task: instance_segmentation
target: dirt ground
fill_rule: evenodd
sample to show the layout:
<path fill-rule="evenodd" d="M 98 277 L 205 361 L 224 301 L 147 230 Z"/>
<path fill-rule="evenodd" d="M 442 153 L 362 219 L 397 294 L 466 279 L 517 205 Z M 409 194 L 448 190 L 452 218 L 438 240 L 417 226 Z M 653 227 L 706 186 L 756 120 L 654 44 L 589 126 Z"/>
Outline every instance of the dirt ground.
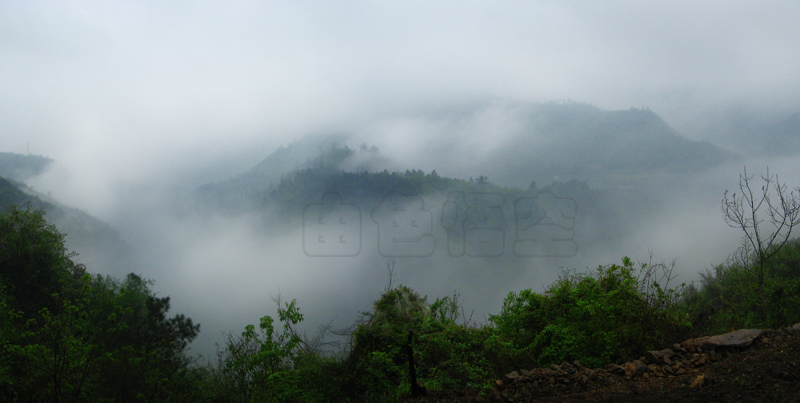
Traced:
<path fill-rule="evenodd" d="M 673 375 L 649 373 L 630 376 L 619 372 L 570 366 L 572 374 L 568 376 L 551 376 L 556 379 L 530 377 L 523 382 L 513 379 L 500 380 L 488 396 L 469 391 L 458 393 L 437 393 L 410 401 L 429 402 L 591 402 L 639 402 L 643 403 L 666 402 L 800 402 L 800 332 L 767 329 L 748 347 L 741 349 L 715 349 L 712 360 L 686 369 L 685 373 Z M 552 373 L 557 373 L 558 367 L 554 366 Z"/>

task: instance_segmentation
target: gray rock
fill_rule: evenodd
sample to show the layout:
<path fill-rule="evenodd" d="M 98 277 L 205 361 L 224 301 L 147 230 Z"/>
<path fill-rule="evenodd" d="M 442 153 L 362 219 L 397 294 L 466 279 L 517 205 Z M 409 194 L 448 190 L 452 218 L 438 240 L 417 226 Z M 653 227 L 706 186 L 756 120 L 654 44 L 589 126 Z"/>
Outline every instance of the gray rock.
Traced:
<path fill-rule="evenodd" d="M 696 344 L 701 344 L 705 348 L 725 347 L 736 348 L 743 348 L 748 346 L 761 335 L 762 330 L 758 329 L 741 329 L 736 331 L 714 336 L 706 337 L 701 343 L 697 343 L 698 338 L 694 340 Z"/>

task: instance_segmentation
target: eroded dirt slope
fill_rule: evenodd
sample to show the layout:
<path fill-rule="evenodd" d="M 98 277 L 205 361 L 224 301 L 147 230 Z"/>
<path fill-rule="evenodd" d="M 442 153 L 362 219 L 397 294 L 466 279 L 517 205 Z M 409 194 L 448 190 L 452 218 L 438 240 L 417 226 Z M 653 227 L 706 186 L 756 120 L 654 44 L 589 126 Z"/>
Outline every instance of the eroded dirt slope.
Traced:
<path fill-rule="evenodd" d="M 474 391 L 467 391 L 457 394 L 435 394 L 412 401 L 429 402 L 485 401 L 506 402 L 672 402 L 800 402 L 800 324 L 793 327 L 774 330 L 739 331 L 734 334 L 721 335 L 715 338 L 694 339 L 657 351 L 650 352 L 639 360 L 600 369 L 583 367 L 577 362 L 542 368 L 512 371 L 503 379 L 497 381 L 489 396 L 480 396 Z"/>

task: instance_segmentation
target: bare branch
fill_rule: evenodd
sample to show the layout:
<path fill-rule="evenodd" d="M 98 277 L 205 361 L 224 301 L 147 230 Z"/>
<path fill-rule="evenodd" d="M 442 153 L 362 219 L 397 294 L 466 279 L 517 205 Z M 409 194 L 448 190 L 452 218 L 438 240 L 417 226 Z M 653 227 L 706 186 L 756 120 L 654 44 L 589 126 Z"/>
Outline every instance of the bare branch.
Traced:
<path fill-rule="evenodd" d="M 393 286 L 393 278 L 395 274 L 395 260 L 396 259 L 392 258 L 387 261 L 388 281 L 387 286 L 386 286 L 384 291 L 387 292 L 391 290 Z"/>
<path fill-rule="evenodd" d="M 744 234 L 740 245 L 736 252 L 729 256 L 729 264 L 736 264 L 745 267 L 754 266 L 758 267 L 759 291 L 761 295 L 762 318 L 766 327 L 766 302 L 764 290 L 765 262 L 777 253 L 788 242 L 795 226 L 800 225 L 800 187 L 787 193 L 787 186 L 780 183 L 778 176 L 770 174 L 768 166 L 765 174 L 760 176 L 763 183 L 760 194 L 755 193 L 752 186 L 753 176 L 749 176 L 745 167 L 739 178 L 739 197 L 736 192 L 729 196 L 728 190 L 724 192 L 721 208 L 725 223 L 731 227 L 741 229 Z M 760 217 L 760 213 L 766 215 L 766 220 Z"/>

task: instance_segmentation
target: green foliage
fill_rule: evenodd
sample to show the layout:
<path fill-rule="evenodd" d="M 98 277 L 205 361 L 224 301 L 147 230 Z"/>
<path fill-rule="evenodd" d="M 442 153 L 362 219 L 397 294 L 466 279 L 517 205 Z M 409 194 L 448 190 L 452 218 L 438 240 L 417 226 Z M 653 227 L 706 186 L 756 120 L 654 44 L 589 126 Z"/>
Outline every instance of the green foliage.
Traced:
<path fill-rule="evenodd" d="M 12 206 L 0 214 L 0 282 L 4 283 L 12 306 L 24 312 L 27 318 L 32 318 L 39 309 L 47 308 L 53 312 L 57 304 L 55 296 L 60 290 L 60 282 L 68 277 L 70 268 L 75 264 L 70 260 L 74 255 L 68 252 L 64 244 L 64 235 L 45 220 L 43 211 L 30 208 L 20 208 Z"/>
<path fill-rule="evenodd" d="M 500 315 L 491 315 L 490 320 L 496 327 L 499 332 L 513 342 L 516 347 L 525 347 L 530 345 L 539 333 L 543 330 L 547 323 L 547 319 L 545 316 L 544 305 L 546 301 L 545 296 L 536 293 L 529 289 L 525 289 L 518 293 L 512 292 L 505 298 Z"/>
<path fill-rule="evenodd" d="M 45 221 L 41 211 L 13 207 L 0 215 L 0 258 L 2 265 L 0 276 L 0 378 L 0 401 L 161 401 L 179 397 L 187 390 L 184 375 L 190 362 L 184 355 L 187 344 L 197 335 L 198 327 L 181 315 L 168 318 L 169 298 L 159 298 L 150 289 L 151 283 L 131 274 L 122 284 L 109 277 L 88 275 L 84 268 L 71 260 L 72 255 L 64 245 L 63 235 Z"/>
<path fill-rule="evenodd" d="M 413 331 L 418 334 L 422 331 L 426 320 L 430 318 L 430 309 L 426 299 L 407 287 L 401 285 L 384 293 L 379 300 L 375 302 L 372 312 L 365 313 L 363 323 L 358 325 L 352 335 L 353 348 L 348 358 L 348 367 L 352 369 L 350 376 L 352 388 L 347 393 L 361 396 L 366 400 L 377 401 L 395 398 L 402 393 L 401 386 L 405 381 L 407 390 L 408 367 L 406 350 L 408 332 Z"/>
<path fill-rule="evenodd" d="M 386 170 L 379 172 L 356 172 L 332 171 L 326 168 L 317 167 L 294 171 L 284 177 L 269 193 L 265 201 L 288 211 L 296 211 L 297 207 L 319 202 L 319 195 L 332 189 L 343 194 L 356 196 L 362 205 L 377 205 L 381 199 L 391 192 L 397 192 L 407 195 L 427 195 L 452 191 L 473 192 L 477 191 L 502 193 L 512 200 L 524 192 L 511 188 L 505 188 L 492 184 L 484 177 L 479 181 L 469 181 L 439 176 L 435 171 L 427 174 L 420 170 L 407 170 L 403 172 L 390 172 Z"/>
<path fill-rule="evenodd" d="M 20 184 L 16 183 L 12 180 L 8 180 L 0 175 L 0 210 L 5 209 L 10 206 L 19 206 L 28 203 L 35 203 L 38 205 L 44 204 L 37 198 L 28 195 L 20 190 Z"/>
<path fill-rule="evenodd" d="M 684 308 L 690 315 L 690 319 L 698 332 L 709 334 L 728 331 L 732 328 L 761 328 L 764 322 L 759 314 L 761 307 L 758 284 L 759 274 L 757 265 L 752 260 L 738 259 L 738 261 L 716 266 L 711 270 L 701 274 L 700 288 L 692 286 L 687 293 Z M 789 325 L 800 322 L 800 239 L 795 239 L 790 241 L 765 263 L 765 281 L 764 285 L 768 326 L 777 327 Z"/>
<path fill-rule="evenodd" d="M 336 361 L 330 357 L 324 357 L 319 350 L 309 344 L 296 332 L 295 327 L 304 319 L 295 300 L 282 305 L 278 298 L 278 316 L 281 326 L 276 330 L 274 319 L 269 316 L 261 317 L 258 330 L 252 325 L 248 325 L 239 336 L 228 335 L 224 351 L 220 352 L 220 366 L 213 374 L 211 395 L 220 400 L 235 402 L 305 402 L 328 401 L 336 392 Z"/>
<path fill-rule="evenodd" d="M 453 296 L 447 296 L 440 299 L 437 298 L 430 306 L 429 312 L 433 321 L 444 324 L 454 324 L 460 315 L 459 312 L 460 307 L 459 302 L 459 294 L 455 292 Z"/>
<path fill-rule="evenodd" d="M 118 400 L 131 400 L 134 395 L 126 396 L 124 391 L 140 391 L 135 400 L 161 399 L 167 396 L 166 386 L 190 364 L 190 360 L 184 356 L 188 343 L 195 338 L 199 330 L 199 325 L 194 325 L 190 319 L 180 315 L 167 317 L 171 299 L 157 297 L 150 287 L 153 283 L 130 273 L 123 282 L 119 283 L 111 279 L 98 276 L 95 285 L 96 293 L 91 305 L 107 323 L 108 329 L 105 334 L 112 333 L 113 337 L 104 337 L 98 341 L 102 350 L 108 354 L 108 358 L 101 367 L 104 375 L 101 390 L 104 395 L 113 396 Z"/>
<path fill-rule="evenodd" d="M 137 401 L 162 400 L 177 393 L 174 383 L 190 362 L 183 356 L 187 343 L 196 335 L 198 328 L 181 315 L 167 319 L 168 299 L 155 297 L 142 280 L 132 274 L 121 286 L 111 279 L 83 274 L 70 296 L 59 297 L 60 305 L 56 313 L 42 307 L 38 319 L 31 319 L 23 327 L 19 337 L 5 340 L 4 349 L 6 361 L 16 368 L 13 400 L 30 401 L 51 400 L 54 396 L 63 401 L 81 401 L 101 399 L 112 399 L 118 401 Z"/>
<path fill-rule="evenodd" d="M 492 335 L 491 329 L 465 326 L 451 322 L 441 326 L 431 326 L 428 331 L 422 334 L 415 346 L 417 357 L 418 378 L 430 389 L 437 390 L 456 390 L 468 387 L 485 388 L 490 380 L 508 367 L 500 368 L 494 367 L 490 357 L 487 341 Z"/>
<path fill-rule="evenodd" d="M 657 272 L 670 270 L 667 266 L 641 264 L 637 270 L 629 258 L 624 258 L 622 265 L 601 266 L 593 273 L 564 272 L 556 283 L 550 286 L 544 294 L 537 294 L 529 289 L 507 295 L 500 315 L 491 315 L 490 319 L 501 335 L 508 338 L 515 348 L 525 351 L 538 363 L 543 365 L 578 360 L 589 366 L 602 366 L 616 360 L 630 359 L 664 343 L 668 336 L 687 327 L 679 317 L 677 307 L 678 291 L 665 288 L 652 278 Z"/>
<path fill-rule="evenodd" d="M 790 325 L 800 322 L 800 237 L 787 243 L 766 265 L 769 275 L 766 286 L 768 303 L 768 319 L 772 327 Z"/>
<path fill-rule="evenodd" d="M 504 347 L 497 340 L 492 329 L 485 327 L 474 327 L 467 324 L 458 324 L 460 306 L 458 293 L 439 299 L 431 303 L 406 286 L 399 286 L 386 292 L 374 304 L 373 310 L 365 314 L 363 322 L 358 325 L 352 335 L 353 345 L 348 357 L 349 383 L 353 387 L 347 391 L 348 395 L 359 401 L 392 401 L 406 396 L 410 391 L 408 349 L 412 348 L 419 383 L 431 390 L 452 390 L 470 387 L 486 388 L 490 379 L 499 375 L 508 363 L 502 353 L 491 351 L 495 347 Z M 407 343 L 409 332 L 413 332 L 412 344 Z"/>
<path fill-rule="evenodd" d="M 63 235 L 44 220 L 42 211 L 12 208 L 0 215 L 0 358 L 0 401 L 169 401 L 264 402 L 399 401 L 410 392 L 409 351 L 413 355 L 418 382 L 430 390 L 487 389 L 492 380 L 513 369 L 577 360 L 590 368 L 627 360 L 686 336 L 688 331 L 710 333 L 759 324 L 757 274 L 751 264 L 723 264 L 702 275 L 702 288 L 669 288 L 672 268 L 663 264 L 633 264 L 630 259 L 587 272 L 566 271 L 541 294 L 528 289 L 508 294 L 498 315 L 490 315 L 490 326 L 461 322 L 460 296 L 456 293 L 431 302 L 405 285 L 386 290 L 352 330 L 349 349 L 338 353 L 323 352 L 324 331 L 310 341 L 296 330 L 304 318 L 295 300 L 286 303 L 277 299 L 277 317 L 263 316 L 257 325 L 247 325 L 239 335 L 228 335 L 217 366 L 194 366 L 184 353 L 200 328 L 182 315 L 168 316 L 170 300 L 152 291 L 153 282 L 132 274 L 121 281 L 105 276 L 88 274 L 83 266 L 75 264 L 63 241 Z M 768 261 L 766 290 L 770 323 L 780 325 L 800 322 L 800 240 L 793 240 Z"/>
<path fill-rule="evenodd" d="M 466 324 L 458 325 L 458 295 L 437 300 L 431 304 L 407 287 L 401 286 L 384 293 L 353 333 L 353 348 L 348 358 L 353 384 L 358 386 L 348 394 L 364 400 L 391 400 L 404 396 L 409 390 L 406 334 L 412 330 L 415 337 L 412 344 L 419 382 L 431 389 L 453 390 L 470 387 L 487 388 L 490 380 L 513 368 L 578 360 L 589 366 L 601 366 L 613 361 L 637 357 L 647 350 L 661 345 L 674 332 L 686 329 L 687 324 L 678 315 L 679 291 L 667 288 L 672 267 L 643 264 L 636 267 L 626 257 L 622 264 L 599 267 L 594 273 L 579 274 L 568 270 L 543 294 L 535 293 L 529 289 L 507 295 L 501 314 L 489 316 L 494 326 L 473 327 Z"/>

